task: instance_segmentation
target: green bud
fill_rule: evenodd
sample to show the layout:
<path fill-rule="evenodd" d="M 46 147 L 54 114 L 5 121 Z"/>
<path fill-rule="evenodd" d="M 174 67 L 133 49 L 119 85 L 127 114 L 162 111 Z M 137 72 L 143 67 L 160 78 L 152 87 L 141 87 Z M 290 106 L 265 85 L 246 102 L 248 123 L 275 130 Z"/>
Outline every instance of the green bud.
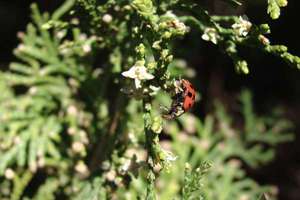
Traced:
<path fill-rule="evenodd" d="M 238 62 L 237 60 L 236 66 L 237 72 L 247 74 L 249 74 L 249 70 L 247 62 L 244 60 L 239 60 Z"/>
<path fill-rule="evenodd" d="M 42 25 L 42 29 L 48 30 L 49 29 L 53 27 L 53 21 L 49 20 L 49 21 L 45 23 Z"/>
<path fill-rule="evenodd" d="M 236 48 L 236 44 L 234 42 L 230 41 L 226 42 L 226 52 L 231 53 L 236 53 L 237 52 Z"/>
<path fill-rule="evenodd" d="M 279 7 L 283 7 L 287 6 L 288 2 L 287 0 L 277 0 L 277 3 Z"/>
<path fill-rule="evenodd" d="M 169 50 L 168 49 L 164 49 L 161 53 L 161 57 L 164 59 L 166 59 L 166 58 L 169 54 Z"/>
<path fill-rule="evenodd" d="M 261 34 L 267 34 L 271 33 L 270 28 L 268 24 L 261 24 L 259 27 L 261 32 L 263 33 Z"/>
<path fill-rule="evenodd" d="M 162 129 L 162 121 L 161 117 L 157 116 L 155 118 L 154 116 L 153 122 L 151 128 L 152 131 L 158 134 L 161 133 Z"/>
<path fill-rule="evenodd" d="M 271 47 L 270 51 L 273 52 L 280 53 L 287 52 L 288 48 L 286 46 L 282 45 L 275 45 L 271 46 Z"/>
<path fill-rule="evenodd" d="M 190 164 L 186 162 L 185 165 L 185 170 L 191 170 L 191 165 Z"/>
<path fill-rule="evenodd" d="M 136 52 L 142 56 L 146 55 L 145 54 L 145 48 L 144 44 L 141 43 L 140 45 L 136 47 Z"/>
<path fill-rule="evenodd" d="M 279 18 L 280 14 L 280 7 L 277 5 L 276 0 L 268 0 L 268 9 L 267 11 L 269 15 L 270 15 L 272 19 L 275 19 Z"/>
<path fill-rule="evenodd" d="M 147 64 L 147 68 L 151 70 L 156 69 L 157 65 L 157 63 L 155 62 L 150 62 Z"/>
<path fill-rule="evenodd" d="M 153 16 L 155 12 L 155 7 L 153 5 L 152 0 L 133 0 L 131 4 L 137 11 L 139 14 L 146 18 L 151 19 Z"/>
<path fill-rule="evenodd" d="M 171 38 L 172 34 L 171 32 L 167 31 L 165 31 L 163 35 L 163 38 L 167 39 Z"/>
<path fill-rule="evenodd" d="M 168 57 L 167 55 L 166 61 L 170 63 L 171 62 L 173 61 L 173 55 L 169 55 Z"/>
<path fill-rule="evenodd" d="M 168 28 L 168 26 L 166 22 L 160 22 L 159 25 L 159 29 L 164 29 Z"/>

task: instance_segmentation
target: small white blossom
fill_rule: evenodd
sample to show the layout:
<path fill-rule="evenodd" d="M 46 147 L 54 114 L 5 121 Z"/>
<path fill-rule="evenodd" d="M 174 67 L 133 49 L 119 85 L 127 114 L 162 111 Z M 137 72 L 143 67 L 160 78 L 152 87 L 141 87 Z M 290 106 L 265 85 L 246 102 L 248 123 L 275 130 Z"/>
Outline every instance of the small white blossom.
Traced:
<path fill-rule="evenodd" d="M 75 134 L 77 131 L 75 127 L 70 127 L 67 129 L 67 133 L 70 135 L 75 135 Z"/>
<path fill-rule="evenodd" d="M 150 111 L 152 107 L 150 103 L 146 103 L 145 105 L 145 109 L 148 111 Z"/>
<path fill-rule="evenodd" d="M 125 77 L 130 78 L 135 80 L 135 85 L 137 89 L 140 88 L 141 88 L 141 80 L 150 80 L 154 78 L 155 77 L 151 74 L 147 72 L 147 69 L 142 63 L 138 62 L 127 71 L 121 73 Z"/>
<path fill-rule="evenodd" d="M 211 142 L 207 139 L 203 139 L 199 141 L 199 147 L 203 149 L 204 150 L 208 150 L 211 144 Z"/>
<path fill-rule="evenodd" d="M 204 31 L 203 36 L 202 34 L 202 39 L 206 41 L 210 41 L 215 44 L 217 44 L 217 40 L 219 37 L 219 36 L 216 29 L 214 28 L 206 28 Z"/>
<path fill-rule="evenodd" d="M 82 48 L 85 53 L 89 53 L 91 50 L 91 45 L 87 43 L 83 45 Z"/>
<path fill-rule="evenodd" d="M 56 37 L 60 39 L 64 38 L 66 34 L 66 31 L 59 31 L 56 33 Z"/>
<path fill-rule="evenodd" d="M 13 143 L 16 145 L 20 144 L 21 142 L 21 138 L 19 136 L 15 136 L 13 139 Z"/>
<path fill-rule="evenodd" d="M 5 171 L 4 176 L 5 174 L 6 179 L 9 179 L 10 180 L 14 178 L 15 174 L 15 173 L 11 168 L 7 168 Z"/>
<path fill-rule="evenodd" d="M 172 152 L 168 151 L 164 151 L 165 153 L 165 160 L 168 162 L 172 162 L 176 160 L 177 158 L 177 156 L 174 156 Z"/>
<path fill-rule="evenodd" d="M 239 198 L 237 199 L 240 200 L 249 200 L 250 198 L 248 194 L 241 194 Z"/>
<path fill-rule="evenodd" d="M 79 153 L 85 150 L 84 144 L 80 142 L 77 141 L 72 144 L 72 149 L 75 153 Z"/>
<path fill-rule="evenodd" d="M 242 164 L 240 160 L 238 159 L 232 159 L 227 163 L 233 168 L 239 168 L 241 165 Z"/>
<path fill-rule="evenodd" d="M 84 162 L 83 161 L 79 161 L 75 166 L 75 170 L 79 173 L 84 174 L 88 174 L 89 173 L 88 168 Z"/>
<path fill-rule="evenodd" d="M 166 16 L 172 18 L 177 18 L 177 16 L 171 11 L 167 11 L 165 15 Z"/>
<path fill-rule="evenodd" d="M 157 40 L 159 41 L 155 41 L 152 45 L 153 48 L 159 50 L 161 49 L 160 42 L 161 44 L 161 40 Z"/>
<path fill-rule="evenodd" d="M 122 172 L 126 172 L 130 170 L 131 162 L 130 160 L 126 160 L 126 162 L 121 166 L 121 170 Z"/>
<path fill-rule="evenodd" d="M 106 23 L 110 23 L 111 22 L 113 18 L 112 17 L 110 14 L 105 14 L 102 18 L 102 20 Z"/>
<path fill-rule="evenodd" d="M 78 18 L 74 18 L 72 19 L 71 20 L 71 24 L 78 25 L 79 23 L 79 19 Z"/>
<path fill-rule="evenodd" d="M 87 134 L 84 130 L 80 130 L 82 131 L 79 131 L 80 140 L 81 140 L 83 144 L 88 144 L 89 142 L 89 138 L 88 140 Z"/>
<path fill-rule="evenodd" d="M 149 86 L 149 88 L 153 91 L 149 93 L 151 96 L 155 96 L 158 92 L 160 89 L 160 87 L 156 87 L 152 85 Z"/>
<path fill-rule="evenodd" d="M 25 50 L 25 45 L 21 44 L 20 43 L 17 47 L 17 50 L 21 51 Z"/>
<path fill-rule="evenodd" d="M 251 28 L 252 24 L 248 20 L 244 19 L 240 16 L 239 19 L 239 21 L 233 24 L 232 27 L 236 33 L 237 34 L 240 36 L 246 37 L 249 32 Z"/>
<path fill-rule="evenodd" d="M 71 105 L 69 107 L 68 105 L 67 112 L 68 114 L 72 116 L 77 116 L 78 114 L 78 109 L 75 107 L 77 106 Z"/>
<path fill-rule="evenodd" d="M 107 180 L 112 181 L 114 181 L 116 177 L 117 176 L 116 171 L 112 170 L 110 170 L 106 175 Z"/>
<path fill-rule="evenodd" d="M 177 156 L 173 156 L 175 155 L 171 152 L 166 150 L 162 150 L 164 155 L 164 162 L 163 166 L 164 166 L 167 172 L 169 172 L 170 167 L 171 167 L 173 162 L 177 159 Z"/>
<path fill-rule="evenodd" d="M 184 23 L 180 21 L 176 15 L 171 11 L 166 11 L 168 12 L 164 15 L 169 18 L 170 18 L 170 21 L 167 22 L 169 25 L 170 26 L 174 28 L 181 34 L 183 34 L 189 31 L 189 29 Z"/>
<path fill-rule="evenodd" d="M 114 8 L 115 11 L 120 11 L 120 6 L 116 5 Z"/>
<path fill-rule="evenodd" d="M 36 172 L 37 168 L 37 164 L 35 160 L 34 162 L 32 162 L 29 166 L 30 171 L 32 172 Z"/>
<path fill-rule="evenodd" d="M 43 157 L 39 157 L 38 161 L 37 162 L 38 167 L 40 168 L 44 167 L 45 163 L 45 158 Z"/>
<path fill-rule="evenodd" d="M 37 93 L 38 90 L 37 87 L 33 86 L 31 88 L 30 86 L 29 93 L 29 94 L 33 95 Z"/>
<path fill-rule="evenodd" d="M 189 28 L 182 22 L 178 20 L 174 20 L 173 22 L 177 30 L 184 33 L 184 32 L 188 32 L 189 30 Z"/>

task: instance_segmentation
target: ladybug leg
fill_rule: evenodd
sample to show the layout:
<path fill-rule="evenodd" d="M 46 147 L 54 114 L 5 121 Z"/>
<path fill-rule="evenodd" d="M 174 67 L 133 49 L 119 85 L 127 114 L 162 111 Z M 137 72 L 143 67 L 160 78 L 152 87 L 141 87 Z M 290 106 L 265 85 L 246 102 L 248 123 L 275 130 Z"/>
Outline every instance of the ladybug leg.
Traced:
<path fill-rule="evenodd" d="M 176 109 L 174 107 L 170 107 L 172 108 L 168 110 L 167 111 L 166 113 L 161 116 L 164 118 L 170 120 L 175 118 L 176 116 Z"/>
<path fill-rule="evenodd" d="M 175 94 L 176 95 L 172 96 L 172 103 L 170 109 L 167 110 L 166 114 L 162 114 L 163 118 L 168 119 L 170 120 L 180 116 L 181 115 L 185 112 L 184 104 L 186 97 L 186 87 L 182 87 L 185 85 L 178 85 L 176 89 Z"/>
<path fill-rule="evenodd" d="M 169 108 L 165 106 L 160 104 L 159 106 L 160 110 L 164 112 L 164 113 L 168 113 L 170 109 Z"/>
<path fill-rule="evenodd" d="M 169 113 L 175 112 L 175 110 L 178 104 L 183 101 L 183 97 L 182 93 L 178 93 L 173 96 L 172 97 L 172 101 L 171 108 L 169 108 L 163 105 L 160 105 L 160 109 L 166 114 L 171 114 Z"/>

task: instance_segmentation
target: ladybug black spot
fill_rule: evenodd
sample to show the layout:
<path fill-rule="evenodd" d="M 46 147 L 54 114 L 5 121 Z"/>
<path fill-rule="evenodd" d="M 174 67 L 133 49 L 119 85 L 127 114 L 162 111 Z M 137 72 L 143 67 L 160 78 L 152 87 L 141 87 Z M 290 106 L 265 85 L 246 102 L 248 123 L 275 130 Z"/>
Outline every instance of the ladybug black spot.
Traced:
<path fill-rule="evenodd" d="M 193 90 L 194 88 L 192 84 L 191 83 L 190 86 Z"/>
<path fill-rule="evenodd" d="M 188 105 L 190 108 L 192 106 L 190 102 Z"/>
<path fill-rule="evenodd" d="M 194 100 L 195 100 L 195 95 L 191 98 Z"/>
<path fill-rule="evenodd" d="M 188 97 L 192 98 L 191 97 L 193 96 L 191 92 L 188 92 Z"/>

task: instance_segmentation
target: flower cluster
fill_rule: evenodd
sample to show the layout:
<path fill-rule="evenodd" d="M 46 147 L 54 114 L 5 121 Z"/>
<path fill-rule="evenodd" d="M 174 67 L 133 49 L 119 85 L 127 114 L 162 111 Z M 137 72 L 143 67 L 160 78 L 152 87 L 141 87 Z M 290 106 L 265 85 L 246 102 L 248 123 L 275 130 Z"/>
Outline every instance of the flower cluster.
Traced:
<path fill-rule="evenodd" d="M 136 90 L 142 87 L 141 85 L 141 81 L 144 80 L 150 80 L 154 78 L 154 76 L 148 72 L 146 67 L 144 66 L 144 62 L 142 61 L 138 61 L 127 71 L 122 72 L 122 75 L 125 77 L 129 78 L 134 79 L 135 83 Z"/>
<path fill-rule="evenodd" d="M 202 39 L 206 41 L 210 41 L 215 44 L 217 44 L 218 40 L 220 37 L 216 29 L 214 28 L 206 28 L 204 31 L 203 36 L 202 34 Z"/>
<path fill-rule="evenodd" d="M 232 27 L 235 32 L 238 36 L 242 36 L 243 37 L 247 36 L 252 26 L 252 23 L 240 16 L 239 19 L 239 21 L 233 24 Z"/>

